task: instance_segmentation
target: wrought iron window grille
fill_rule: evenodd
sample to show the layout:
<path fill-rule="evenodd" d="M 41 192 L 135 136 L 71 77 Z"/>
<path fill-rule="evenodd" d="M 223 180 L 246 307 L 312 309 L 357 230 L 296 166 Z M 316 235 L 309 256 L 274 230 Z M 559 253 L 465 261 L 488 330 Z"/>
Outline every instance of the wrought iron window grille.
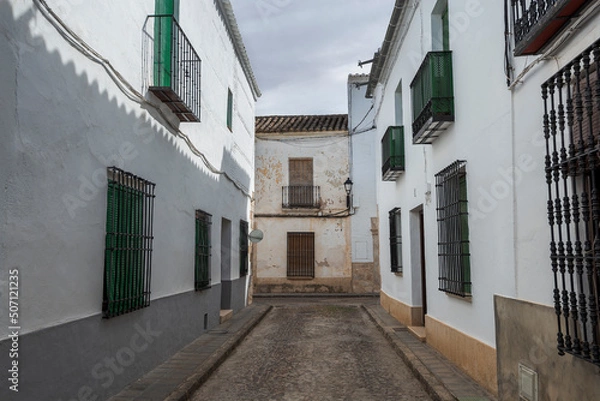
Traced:
<path fill-rule="evenodd" d="M 401 208 L 393 208 L 389 213 L 389 227 L 390 257 L 391 271 L 394 273 L 403 273 L 402 258 L 402 243 L 401 220 Z"/>
<path fill-rule="evenodd" d="M 115 167 L 107 168 L 108 183 L 104 270 L 103 301 L 102 307 L 103 317 L 108 318 L 116 316 L 146 307 L 150 304 L 150 287 L 153 233 L 154 194 L 155 184 Z"/>
<path fill-rule="evenodd" d="M 550 233 L 550 261 L 554 284 L 553 296 L 555 312 L 557 317 L 557 347 L 560 355 L 568 353 L 600 367 L 600 157 L 597 150 L 600 145 L 600 41 L 597 41 L 542 85 L 541 91 L 544 107 L 543 126 L 546 143 L 545 170 L 548 195 L 547 210 Z"/>
<path fill-rule="evenodd" d="M 287 232 L 287 277 L 294 278 L 315 278 L 315 237 L 313 232 Z"/>
<path fill-rule="evenodd" d="M 439 275 L 439 290 L 462 297 L 471 297 L 470 255 L 469 242 L 468 213 L 466 174 L 466 161 L 459 160 L 447 167 L 436 175 L 438 238 Z"/>
<path fill-rule="evenodd" d="M 200 290 L 209 287 L 211 280 L 211 234 L 212 216 L 209 214 L 200 210 L 196 210 L 195 217 L 195 260 L 194 264 L 195 280 L 195 290 Z"/>

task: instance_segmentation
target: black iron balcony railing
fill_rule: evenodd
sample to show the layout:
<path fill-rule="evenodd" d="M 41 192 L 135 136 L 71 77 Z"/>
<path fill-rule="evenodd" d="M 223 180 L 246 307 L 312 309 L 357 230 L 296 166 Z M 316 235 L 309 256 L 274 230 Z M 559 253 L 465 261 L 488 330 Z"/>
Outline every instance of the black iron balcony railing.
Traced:
<path fill-rule="evenodd" d="M 316 186 L 287 186 L 282 188 L 282 208 L 320 208 L 320 187 Z"/>
<path fill-rule="evenodd" d="M 440 132 L 446 129 L 454 120 L 454 105 L 453 82 L 452 51 L 435 51 L 427 54 L 410 86 L 412 94 L 413 108 L 413 144 L 430 144 L 439 136 Z"/>
<path fill-rule="evenodd" d="M 588 0 L 512 0 L 512 17 L 515 40 L 515 56 L 536 54 L 540 53 L 552 40 L 560 30 L 564 28 L 580 9 L 587 3 L 592 3 Z"/>
<path fill-rule="evenodd" d="M 405 168 L 404 143 L 404 126 L 389 126 L 381 141 L 382 149 L 382 177 L 384 181 L 394 181 L 404 172 Z"/>
<path fill-rule="evenodd" d="M 175 19 L 172 15 L 152 15 L 147 17 L 143 30 L 143 55 L 145 59 L 143 64 L 144 91 L 148 90 L 156 95 L 160 101 L 166 104 L 182 122 L 200 122 L 201 88 L 201 60 L 185 34 Z"/>

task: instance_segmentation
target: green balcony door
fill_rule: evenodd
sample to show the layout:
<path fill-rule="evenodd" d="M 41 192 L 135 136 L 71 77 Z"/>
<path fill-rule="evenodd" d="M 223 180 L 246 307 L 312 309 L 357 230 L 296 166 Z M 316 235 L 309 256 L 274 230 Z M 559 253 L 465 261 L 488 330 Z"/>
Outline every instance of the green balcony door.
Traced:
<path fill-rule="evenodd" d="M 449 21 L 449 17 L 448 8 L 447 5 L 441 16 L 442 24 L 442 39 L 443 49 L 441 50 L 447 51 L 451 50 L 450 49 L 450 44 L 449 46 L 450 41 L 449 38 L 450 34 Z"/>
<path fill-rule="evenodd" d="M 179 15 L 179 0 L 155 0 L 155 14 L 160 17 L 155 17 L 154 35 L 155 39 L 154 46 L 154 86 L 163 87 L 171 87 L 172 80 L 173 64 L 172 62 L 173 58 L 173 18 L 178 19 Z"/>

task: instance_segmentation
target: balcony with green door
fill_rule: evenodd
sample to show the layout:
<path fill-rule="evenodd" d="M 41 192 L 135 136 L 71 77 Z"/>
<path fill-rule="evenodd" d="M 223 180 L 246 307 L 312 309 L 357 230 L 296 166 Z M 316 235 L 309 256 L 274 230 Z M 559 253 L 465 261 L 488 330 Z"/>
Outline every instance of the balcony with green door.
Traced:
<path fill-rule="evenodd" d="M 427 54 L 410 86 L 412 95 L 413 109 L 413 144 L 430 144 L 445 130 L 453 123 L 455 118 L 453 84 L 452 51 L 434 51 Z"/>
<path fill-rule="evenodd" d="M 201 60 L 188 38 L 172 14 L 148 15 L 143 29 L 144 89 L 152 93 L 174 113 L 181 122 L 200 122 L 201 86 Z"/>
<path fill-rule="evenodd" d="M 389 126 L 381 141 L 382 149 L 382 179 L 385 181 L 395 181 L 405 170 L 404 134 L 404 126 Z"/>

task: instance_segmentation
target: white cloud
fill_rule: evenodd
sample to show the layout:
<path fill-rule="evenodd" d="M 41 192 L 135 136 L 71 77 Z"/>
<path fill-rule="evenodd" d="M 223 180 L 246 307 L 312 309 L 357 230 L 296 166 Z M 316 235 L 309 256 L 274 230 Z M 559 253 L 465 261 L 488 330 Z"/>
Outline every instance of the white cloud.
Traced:
<path fill-rule="evenodd" d="M 257 105 L 257 115 L 282 114 L 304 114 L 343 113 L 347 112 L 346 80 L 349 73 L 369 73 L 370 65 L 361 70 L 357 65 L 358 60 L 370 59 L 375 51 L 381 46 L 395 1 L 391 0 L 231 0 L 254 71 L 263 94 Z"/>

